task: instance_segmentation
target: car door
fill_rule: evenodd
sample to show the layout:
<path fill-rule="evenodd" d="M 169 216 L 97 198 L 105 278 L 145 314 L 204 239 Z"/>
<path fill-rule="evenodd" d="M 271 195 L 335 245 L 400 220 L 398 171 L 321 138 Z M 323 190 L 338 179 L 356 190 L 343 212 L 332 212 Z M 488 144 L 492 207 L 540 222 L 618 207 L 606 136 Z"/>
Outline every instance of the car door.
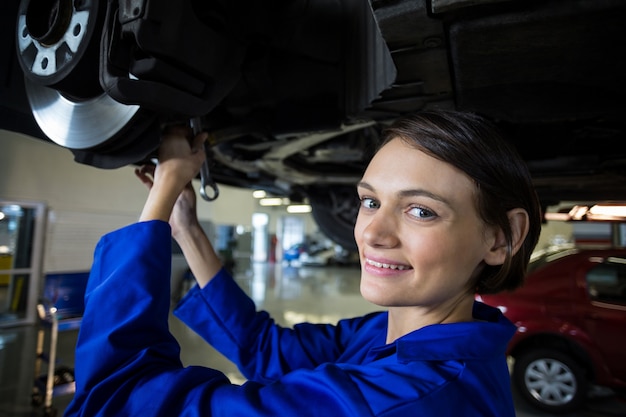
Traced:
<path fill-rule="evenodd" d="M 584 284 L 588 299 L 583 312 L 590 338 L 594 341 L 603 356 L 612 376 L 626 382 L 626 334 L 624 330 L 626 326 L 626 257 L 608 257 L 599 262 L 599 258 L 594 258 L 587 264 L 588 268 L 579 271 Z"/>

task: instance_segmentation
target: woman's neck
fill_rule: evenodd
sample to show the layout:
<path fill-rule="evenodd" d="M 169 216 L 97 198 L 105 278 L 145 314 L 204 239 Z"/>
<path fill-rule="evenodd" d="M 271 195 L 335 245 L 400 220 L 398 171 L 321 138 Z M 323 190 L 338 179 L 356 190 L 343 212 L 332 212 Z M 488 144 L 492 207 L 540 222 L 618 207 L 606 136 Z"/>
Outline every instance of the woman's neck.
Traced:
<path fill-rule="evenodd" d="M 403 336 L 411 332 L 433 324 L 442 324 L 460 322 L 468 322 L 473 320 L 472 313 L 474 298 L 472 294 L 467 294 L 462 297 L 450 303 L 433 306 L 412 306 L 390 307 L 388 311 L 388 316 L 387 343 L 391 343 Z"/>

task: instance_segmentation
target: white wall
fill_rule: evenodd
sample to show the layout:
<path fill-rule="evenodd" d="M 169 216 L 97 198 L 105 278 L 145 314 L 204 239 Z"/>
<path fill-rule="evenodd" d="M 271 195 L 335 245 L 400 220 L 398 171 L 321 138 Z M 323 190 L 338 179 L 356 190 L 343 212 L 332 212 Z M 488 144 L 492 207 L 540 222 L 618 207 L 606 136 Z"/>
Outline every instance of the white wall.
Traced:
<path fill-rule="evenodd" d="M 131 166 L 110 170 L 99 169 L 74 162 L 72 152 L 54 144 L 0 129 L 0 199 L 19 201 L 40 201 L 47 204 L 49 212 L 44 271 L 48 272 L 72 269 L 87 269 L 90 265 L 93 248 L 102 234 L 135 221 L 140 212 L 148 190 L 135 177 Z M 220 186 L 220 196 L 216 201 L 208 203 L 198 198 L 198 216 L 203 220 L 210 220 L 215 224 L 233 224 L 250 225 L 252 214 L 256 207 L 250 191 L 226 186 Z M 194 184 L 199 188 L 199 181 Z"/>
<path fill-rule="evenodd" d="M 138 216 L 146 195 L 146 189 L 134 176 L 132 166 L 111 170 L 99 169 L 74 162 L 71 152 L 54 144 L 11 132 L 0 130 L 0 197 L 44 201 L 52 208 L 59 210 L 100 211 L 126 213 Z M 199 216 L 204 219 L 210 218 L 216 223 L 238 224 L 243 222 L 248 224 L 255 207 L 249 191 L 227 186 L 220 186 L 220 198 L 210 204 L 199 199 Z"/>

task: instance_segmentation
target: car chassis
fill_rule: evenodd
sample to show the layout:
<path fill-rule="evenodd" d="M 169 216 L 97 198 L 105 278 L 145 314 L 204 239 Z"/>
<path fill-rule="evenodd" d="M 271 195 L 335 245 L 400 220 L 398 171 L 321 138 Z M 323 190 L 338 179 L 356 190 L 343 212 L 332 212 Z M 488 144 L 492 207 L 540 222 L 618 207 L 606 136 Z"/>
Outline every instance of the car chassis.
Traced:
<path fill-rule="evenodd" d="M 311 203 L 314 217 L 325 234 L 346 248 L 353 248 L 352 228 L 358 206 L 354 189 L 386 126 L 401 115 L 435 107 L 477 112 L 491 119 L 508 135 L 528 164 L 544 207 L 564 201 L 626 200 L 626 152 L 624 148 L 626 99 L 626 3 L 620 0 L 371 0 L 262 1 L 246 0 L 122 0 L 24 0 L 2 2 L 2 52 L 6 60 L 0 71 L 5 83 L 0 86 L 0 128 L 24 133 L 68 147 L 78 162 L 100 168 L 112 168 L 149 161 L 154 155 L 163 125 L 199 120 L 200 128 L 210 132 L 209 160 L 212 179 L 221 184 L 265 190 L 273 194 Z"/>

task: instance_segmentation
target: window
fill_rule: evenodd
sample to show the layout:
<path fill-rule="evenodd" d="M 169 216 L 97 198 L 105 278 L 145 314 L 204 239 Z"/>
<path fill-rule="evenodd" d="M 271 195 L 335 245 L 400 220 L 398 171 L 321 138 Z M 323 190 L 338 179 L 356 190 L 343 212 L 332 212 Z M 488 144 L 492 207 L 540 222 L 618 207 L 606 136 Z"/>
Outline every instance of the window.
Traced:
<path fill-rule="evenodd" d="M 606 262 L 593 268 L 588 272 L 586 277 L 587 285 L 590 297 L 594 300 L 604 302 L 620 304 L 626 304 L 626 264 L 619 262 Z"/>
<path fill-rule="evenodd" d="M 0 199 L 0 327 L 31 323 L 35 321 L 36 304 L 40 289 L 45 217 L 45 204 L 14 202 Z"/>
<path fill-rule="evenodd" d="M 282 247 L 283 251 L 287 250 L 294 245 L 304 242 L 305 238 L 305 223 L 303 218 L 298 216 L 283 216 L 282 219 L 282 232 L 281 236 L 282 240 Z"/>

